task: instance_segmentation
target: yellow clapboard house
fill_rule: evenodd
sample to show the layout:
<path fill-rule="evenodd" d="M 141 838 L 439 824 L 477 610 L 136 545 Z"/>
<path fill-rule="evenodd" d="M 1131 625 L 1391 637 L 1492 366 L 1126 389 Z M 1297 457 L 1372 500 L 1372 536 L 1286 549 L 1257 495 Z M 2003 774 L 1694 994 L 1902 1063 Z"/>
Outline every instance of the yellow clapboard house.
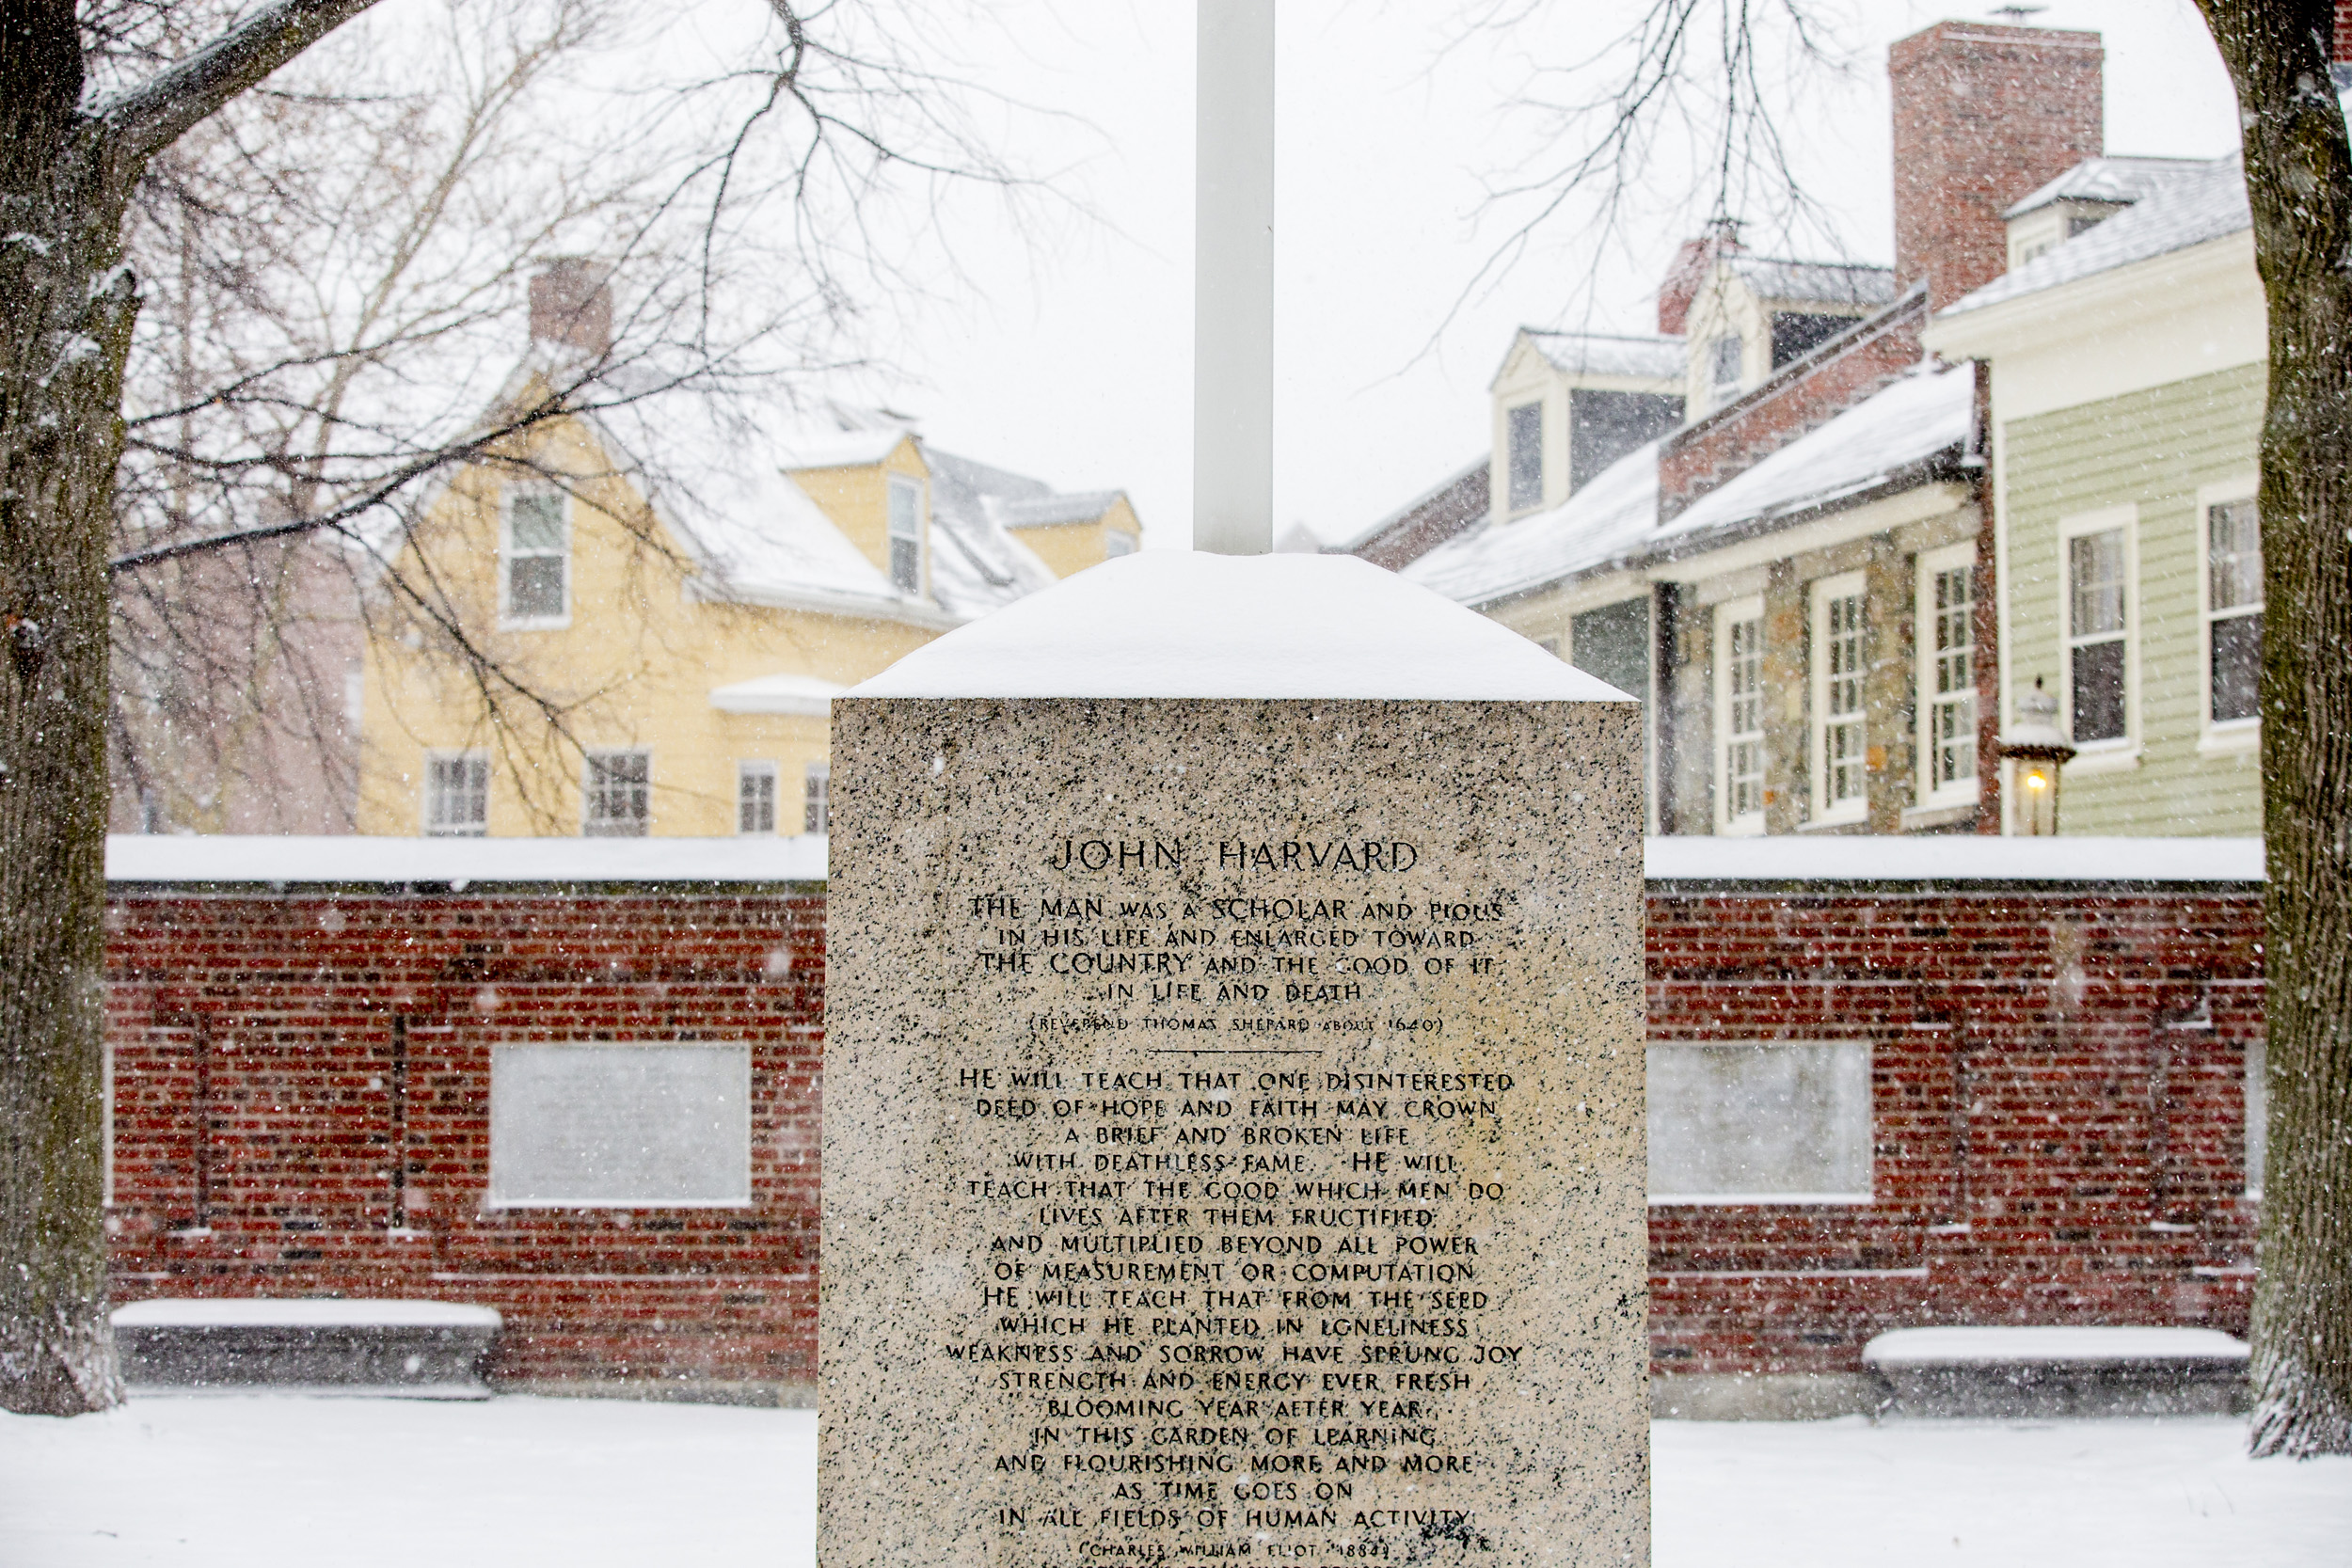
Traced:
<path fill-rule="evenodd" d="M 1139 522 L 1122 492 L 1063 494 L 1040 482 L 934 450 L 897 417 L 840 410 L 812 429 L 716 411 L 695 399 L 621 400 L 541 421 L 492 459 L 466 466 L 423 504 L 378 609 L 389 634 L 370 638 L 362 673 L 358 831 L 376 834 L 708 835 L 825 831 L 829 700 L 944 631 L 1139 544 Z M 536 341 L 504 400 L 547 400 L 572 345 Z"/>

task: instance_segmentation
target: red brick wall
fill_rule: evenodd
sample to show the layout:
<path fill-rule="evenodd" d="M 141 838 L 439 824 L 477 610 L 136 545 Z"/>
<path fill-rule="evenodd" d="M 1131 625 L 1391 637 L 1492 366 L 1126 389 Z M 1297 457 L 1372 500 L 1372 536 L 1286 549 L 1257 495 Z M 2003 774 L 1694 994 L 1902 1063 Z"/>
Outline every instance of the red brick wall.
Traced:
<path fill-rule="evenodd" d="M 776 1386 L 813 1384 L 823 923 L 821 898 L 771 895 L 178 895 L 118 891 L 109 905 L 109 1026 L 115 1059 L 113 1272 L 116 1300 L 205 1294 L 427 1297 L 496 1306 L 508 1321 L 494 1372 L 506 1381 L 674 1377 Z M 743 1210 L 487 1210 L 489 1054 L 492 1041 L 566 1038 L 748 1040 L 753 1050 L 753 1205 Z"/>
<path fill-rule="evenodd" d="M 814 1384 L 822 954 L 822 897 L 779 894 L 197 895 L 118 889 L 109 903 L 109 1013 L 115 1065 L 115 1297 L 326 1294 L 428 1297 L 496 1306 L 509 1323 L 494 1374 L 508 1382 L 668 1378 L 788 1391 Z M 1677 1207 L 1652 1211 L 1653 1340 L 1661 1372 L 1857 1370 L 1867 1338 L 1886 1328 L 1949 1322 L 2172 1323 L 2245 1329 L 2253 1216 L 2242 1195 L 2244 1047 L 2262 1033 L 2259 893 L 1692 891 L 1658 883 L 1648 904 L 1650 1034 L 1655 1040 L 1869 1039 L 1873 1053 L 1875 1200 L 1867 1206 Z M 739 1211 L 487 1210 L 489 1048 L 495 1040 L 582 1038 L 749 1040 L 754 1050 L 754 1204 Z"/>
<path fill-rule="evenodd" d="M 1929 279 L 1931 307 L 1938 309 L 2007 271 L 2005 209 L 2079 162 L 2103 152 L 2103 45 L 2096 34 L 1946 21 L 1891 45 L 1888 66 L 1892 94 L 1895 232 L 1898 281 Z"/>
<path fill-rule="evenodd" d="M 1920 336 L 1927 316 L 1924 302 L 1915 299 L 1883 313 L 1873 328 L 1836 347 L 1798 361 L 1724 408 L 1688 424 L 1665 439 L 1659 459 L 1660 520 L 1672 519 L 1698 499 L 1881 389 L 1919 364 L 1925 354 Z"/>
<path fill-rule="evenodd" d="M 2251 1282 L 2253 1212 L 2242 1196 L 2245 1044 L 2261 1037 L 2261 907 L 2258 894 L 1977 892 L 1833 896 L 1800 893 L 1677 894 L 1653 890 L 1648 906 L 1649 1030 L 1652 1040 L 1866 1039 L 1871 1042 L 1876 1175 L 1870 1205 L 1653 1209 L 1653 1344 L 1661 1372 L 1859 1371 L 1864 1343 L 1885 1329 L 1944 1323 L 2178 1323 L 2244 1332 Z"/>

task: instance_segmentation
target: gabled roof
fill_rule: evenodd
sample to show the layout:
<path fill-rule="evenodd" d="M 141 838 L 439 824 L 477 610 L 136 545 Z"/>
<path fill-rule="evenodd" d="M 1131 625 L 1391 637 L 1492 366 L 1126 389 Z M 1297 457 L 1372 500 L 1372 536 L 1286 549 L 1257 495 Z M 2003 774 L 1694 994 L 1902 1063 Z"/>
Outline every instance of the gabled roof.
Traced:
<path fill-rule="evenodd" d="M 1492 604 L 1581 576 L 1673 560 L 1804 516 L 1860 502 L 1911 474 L 1965 451 L 1974 415 L 1974 376 L 1969 367 L 1923 367 L 1784 447 L 1694 502 L 1661 527 L 1658 519 L 1657 443 L 1626 455 L 1558 508 L 1510 522 L 1488 521 L 1439 546 L 1401 570 L 1406 578 L 1468 605 Z"/>
<path fill-rule="evenodd" d="M 2086 159 L 2009 208 L 2002 215 L 2010 221 L 2060 200 L 2128 204 L 2143 199 L 2171 177 L 2200 167 L 2205 160 L 2122 156 L 2099 156 Z"/>
<path fill-rule="evenodd" d="M 934 536 L 931 566 L 934 591 L 970 615 L 983 613 L 1055 583 L 1057 577 L 1034 552 L 1008 531 L 1003 513 L 1010 506 L 1050 503 L 1058 498 L 1046 483 L 928 447 L 925 451 L 932 472 L 931 507 Z"/>
<path fill-rule="evenodd" d="M 2193 163 L 2154 182 L 2149 193 L 2134 205 L 1966 295 L 1938 313 L 1941 317 L 1954 317 L 2250 229 L 2250 217 L 2239 159 L 2232 156 Z"/>
<path fill-rule="evenodd" d="M 1681 337 L 1631 337 L 1521 327 L 1521 336 L 1556 369 L 1568 375 L 1603 375 L 1680 381 L 1686 371 L 1686 343 Z"/>
<path fill-rule="evenodd" d="M 1808 303 L 1864 309 L 1886 306 L 1898 296 L 1893 268 L 1870 264 L 1809 261 L 1768 257 L 1743 252 L 1725 252 L 1719 260 L 1744 281 L 1759 298 L 1772 302 Z"/>

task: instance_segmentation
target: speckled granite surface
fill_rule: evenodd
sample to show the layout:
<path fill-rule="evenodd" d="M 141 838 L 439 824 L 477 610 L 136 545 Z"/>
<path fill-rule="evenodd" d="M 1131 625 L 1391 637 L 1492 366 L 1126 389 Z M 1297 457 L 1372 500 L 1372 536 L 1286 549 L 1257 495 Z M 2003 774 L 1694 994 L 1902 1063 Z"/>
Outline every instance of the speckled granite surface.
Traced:
<path fill-rule="evenodd" d="M 1640 732 L 1631 704 L 849 699 L 834 704 L 820 1338 L 819 1563 L 831 1567 L 1207 1560 L 1645 1564 L 1648 1529 Z"/>

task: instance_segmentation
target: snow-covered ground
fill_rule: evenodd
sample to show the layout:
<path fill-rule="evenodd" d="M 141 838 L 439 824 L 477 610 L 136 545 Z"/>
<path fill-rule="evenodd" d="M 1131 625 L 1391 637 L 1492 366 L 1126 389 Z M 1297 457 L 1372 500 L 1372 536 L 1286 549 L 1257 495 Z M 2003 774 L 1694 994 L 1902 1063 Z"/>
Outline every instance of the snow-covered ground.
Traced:
<path fill-rule="evenodd" d="M 110 1415 L 66 1422 L 0 1416 L 0 1563 L 15 1568 L 155 1563 L 273 1568 L 279 1564 L 566 1564 L 807 1565 L 812 1559 L 816 1418 L 808 1413 L 516 1397 L 474 1403 L 252 1397 L 141 1399 Z M 2344 1564 L 2352 1536 L 2352 1460 L 2252 1463 L 2243 1456 L 2243 1426 L 2230 1420 L 1867 1423 L 1855 1419 L 1818 1423 L 1658 1423 L 1655 1432 L 1658 1568 L 1836 1568 L 1938 1563 L 2062 1568 Z"/>

